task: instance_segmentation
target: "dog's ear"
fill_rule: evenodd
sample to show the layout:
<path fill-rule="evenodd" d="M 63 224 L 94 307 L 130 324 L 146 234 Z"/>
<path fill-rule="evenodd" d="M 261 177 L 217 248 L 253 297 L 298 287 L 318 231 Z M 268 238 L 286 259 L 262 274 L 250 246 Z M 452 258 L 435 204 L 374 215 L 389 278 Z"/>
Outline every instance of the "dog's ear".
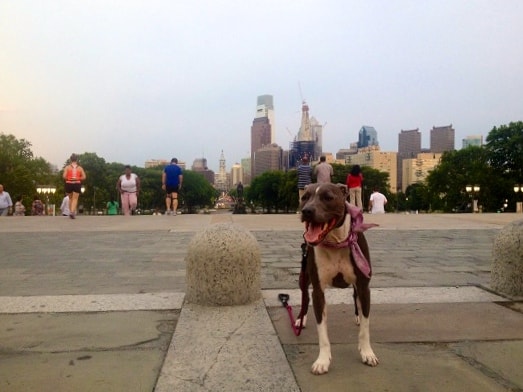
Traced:
<path fill-rule="evenodd" d="M 336 183 L 337 187 L 341 190 L 342 194 L 347 198 L 349 194 L 347 185 L 346 184 Z"/>

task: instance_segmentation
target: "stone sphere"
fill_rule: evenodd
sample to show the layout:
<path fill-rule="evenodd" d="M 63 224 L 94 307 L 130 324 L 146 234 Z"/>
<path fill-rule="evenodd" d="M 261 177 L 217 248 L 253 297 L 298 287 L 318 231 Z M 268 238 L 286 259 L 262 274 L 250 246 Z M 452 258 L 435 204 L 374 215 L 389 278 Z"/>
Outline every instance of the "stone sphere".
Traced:
<path fill-rule="evenodd" d="M 242 227 L 231 223 L 218 223 L 208 227 L 193 237 L 189 244 L 186 259 L 186 281 L 187 285 L 186 296 L 187 301 L 195 304 L 215 306 L 242 305 L 257 301 L 261 296 L 261 286 L 260 282 L 261 268 L 261 260 L 258 242 L 251 233 Z"/>
<path fill-rule="evenodd" d="M 510 223 L 501 229 L 495 238 L 493 248 L 493 260 L 491 276 L 491 285 L 493 289 L 502 293 L 512 296 L 523 296 L 523 220 L 519 220 Z"/>

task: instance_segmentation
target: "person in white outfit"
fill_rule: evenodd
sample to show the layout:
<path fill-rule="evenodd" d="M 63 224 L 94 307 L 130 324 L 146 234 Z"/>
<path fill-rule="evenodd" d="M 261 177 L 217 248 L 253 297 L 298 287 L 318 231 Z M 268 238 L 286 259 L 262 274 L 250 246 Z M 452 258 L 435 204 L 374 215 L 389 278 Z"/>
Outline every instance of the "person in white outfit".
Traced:
<path fill-rule="evenodd" d="M 121 195 L 121 202 L 124 215 L 128 216 L 134 213 L 137 207 L 137 200 L 140 189 L 140 181 L 139 176 L 132 172 L 130 165 L 125 165 L 125 173 L 119 177 L 117 184 L 117 188 Z"/>
<path fill-rule="evenodd" d="M 60 207 L 61 212 L 62 216 L 69 216 L 70 212 L 69 205 L 69 196 L 66 194 L 64 198 Z"/>
<path fill-rule="evenodd" d="M 369 204 L 369 212 L 372 214 L 376 214 L 385 213 L 385 206 L 387 202 L 386 196 L 379 192 L 377 188 L 374 188 L 373 192 L 370 197 Z"/>

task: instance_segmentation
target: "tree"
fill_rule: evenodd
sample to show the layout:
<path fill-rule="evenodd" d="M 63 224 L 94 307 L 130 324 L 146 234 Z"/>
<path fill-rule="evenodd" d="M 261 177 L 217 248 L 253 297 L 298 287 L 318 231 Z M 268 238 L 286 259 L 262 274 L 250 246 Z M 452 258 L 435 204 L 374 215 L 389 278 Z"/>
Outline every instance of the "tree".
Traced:
<path fill-rule="evenodd" d="M 426 185 L 422 183 L 418 183 L 410 185 L 406 188 L 406 205 L 409 211 L 429 211 L 431 207 L 430 202 L 428 195 L 428 189 Z"/>
<path fill-rule="evenodd" d="M 486 139 L 486 148 L 488 152 L 490 164 L 496 173 L 510 180 L 514 183 L 523 183 L 523 120 L 516 122 L 510 122 L 509 125 L 502 125 L 491 130 Z"/>
<path fill-rule="evenodd" d="M 350 166 L 343 164 L 334 163 L 332 164 L 333 170 L 333 175 L 331 179 L 332 183 L 336 184 L 337 183 L 345 184 L 346 182 L 347 174 L 348 176 L 350 170 Z"/>
<path fill-rule="evenodd" d="M 100 157 L 95 153 L 86 152 L 78 156 L 78 161 L 86 173 L 87 179 L 81 184 L 85 187 L 85 191 L 79 199 L 79 205 L 87 206 L 94 213 L 98 210 L 105 209 L 107 202 L 116 196 L 116 183 L 117 179 L 110 178 L 108 175 L 108 166 L 104 158 Z"/>
<path fill-rule="evenodd" d="M 161 178 L 163 170 L 163 166 L 156 166 L 158 167 L 146 168 L 136 168 L 136 174 L 140 177 L 141 189 L 138 201 L 141 208 L 154 210 L 156 208 L 164 210 L 165 206 L 165 192 L 161 187 Z"/>
<path fill-rule="evenodd" d="M 203 207 L 213 205 L 213 200 L 216 196 L 216 191 L 212 186 L 205 178 L 202 174 L 189 170 L 185 170 L 183 173 L 183 185 L 179 195 L 180 208 L 183 205 L 189 213 L 195 213 L 198 207 Z"/>
<path fill-rule="evenodd" d="M 39 157 L 35 158 L 31 149 L 31 143 L 24 139 L 18 139 L 13 135 L 7 135 L 2 133 L 0 136 L 0 182 L 13 199 L 20 195 L 22 196 L 24 205 L 27 206 L 32 202 L 33 197 L 36 193 L 36 189 L 37 185 L 57 185 L 56 181 L 56 177 L 53 173 L 50 163 Z"/>
<path fill-rule="evenodd" d="M 278 207 L 283 207 L 283 204 L 280 199 L 279 189 L 282 183 L 283 172 L 279 171 L 268 171 L 254 178 L 249 188 L 249 200 L 255 204 L 260 206 L 270 214 L 273 210 L 278 210 Z M 297 189 L 296 194 L 297 196 Z"/>
<path fill-rule="evenodd" d="M 290 170 L 283 173 L 279 187 L 278 196 L 280 200 L 280 207 L 287 213 L 296 211 L 299 205 L 297 185 L 297 170 Z"/>
<path fill-rule="evenodd" d="M 427 178 L 428 193 L 432 209 L 441 210 L 448 212 L 458 209 L 471 203 L 472 197 L 477 198 L 484 211 L 496 211 L 501 205 L 504 198 L 504 181 L 500 176 L 496 176 L 495 172 L 490 165 L 490 154 L 486 148 L 475 146 L 470 147 L 457 151 L 451 151 L 443 153 L 440 163 L 429 174 Z M 466 186 L 478 185 L 480 189 L 478 194 L 467 193 Z"/>

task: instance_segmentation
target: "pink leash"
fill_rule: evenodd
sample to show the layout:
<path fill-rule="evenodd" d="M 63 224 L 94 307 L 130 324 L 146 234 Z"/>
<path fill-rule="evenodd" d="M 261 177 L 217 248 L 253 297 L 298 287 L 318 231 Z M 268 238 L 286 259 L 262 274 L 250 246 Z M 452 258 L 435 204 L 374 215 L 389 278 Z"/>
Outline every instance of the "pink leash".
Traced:
<path fill-rule="evenodd" d="M 280 293 L 278 296 L 279 300 L 282 302 L 282 306 L 286 308 L 290 318 L 291 326 L 295 335 L 296 336 L 300 336 L 301 332 L 303 328 L 303 315 L 300 319 L 300 326 L 296 327 L 294 318 L 292 308 L 288 303 L 288 301 L 290 297 L 288 294 L 284 293 Z"/>

